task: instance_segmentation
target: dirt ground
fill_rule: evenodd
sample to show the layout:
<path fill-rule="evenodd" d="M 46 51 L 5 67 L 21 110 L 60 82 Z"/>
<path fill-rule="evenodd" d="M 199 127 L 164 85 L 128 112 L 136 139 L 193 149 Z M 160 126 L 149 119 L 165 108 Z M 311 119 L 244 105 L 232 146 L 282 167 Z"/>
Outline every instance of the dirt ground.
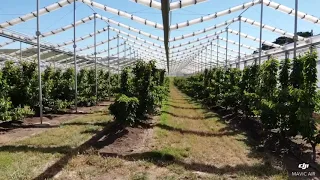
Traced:
<path fill-rule="evenodd" d="M 53 115 L 56 117 L 47 118 L 45 122 L 50 122 L 50 126 L 38 128 L 28 126 L 37 123 L 38 119 L 24 120 L 25 128 L 11 129 L 0 136 L 0 143 L 12 142 L 29 137 L 33 140 L 26 139 L 28 145 L 40 142 L 32 135 L 37 134 L 44 135 L 40 139 L 56 136 L 56 140 L 49 143 L 50 147 L 41 144 L 40 149 L 31 147 L 38 152 L 34 156 L 49 156 L 48 150 L 41 152 L 44 147 L 51 149 L 53 144 L 57 149 L 64 147 L 61 142 L 62 134 L 74 130 L 73 135 L 68 138 L 71 144 L 81 136 L 86 135 L 84 139 L 89 139 L 82 143 L 82 139 L 67 152 L 59 150 L 59 156 L 54 155 L 54 161 L 43 160 L 49 165 L 40 168 L 40 172 L 31 175 L 39 179 L 59 179 L 64 180 L 85 179 L 112 180 L 116 179 L 123 180 L 130 179 L 134 180 L 141 179 L 219 179 L 262 180 L 279 179 L 307 179 L 299 177 L 293 177 L 289 175 L 292 171 L 301 171 L 297 166 L 303 162 L 291 155 L 281 157 L 275 156 L 272 152 L 259 150 L 252 141 L 251 134 L 238 127 L 234 126 L 219 114 L 208 110 L 192 101 L 175 87 L 171 85 L 170 90 L 170 97 L 161 110 L 161 116 L 155 116 L 148 127 L 123 127 L 111 120 L 111 115 L 106 124 L 98 123 L 102 120 L 106 121 L 106 117 L 97 117 L 96 124 L 90 124 L 91 120 L 79 120 L 69 125 L 68 129 L 58 134 L 56 127 L 65 122 L 88 113 L 105 110 L 108 103 L 95 107 L 81 109 L 84 114 L 77 114 Z M 305 172 L 316 172 L 316 176 L 307 178 L 317 180 L 319 176 L 317 169 L 310 167 Z M 49 129 L 50 135 L 40 133 Z M 25 149 L 14 148 L 13 150 L 25 151 Z M 94 127 L 99 125 L 98 131 Z M 7 149 L 3 148 L 5 154 Z M 26 172 L 21 169 L 21 173 Z"/>
<path fill-rule="evenodd" d="M 3 123 L 0 127 L 0 145 L 2 145 L 11 142 L 11 143 L 17 141 L 36 135 L 45 131 L 52 128 L 56 128 L 60 126 L 60 124 L 79 117 L 96 112 L 103 111 L 107 111 L 107 107 L 113 102 L 103 101 L 96 106 L 88 107 L 78 107 L 78 113 L 72 110 L 70 110 L 63 114 L 45 114 L 43 118 L 43 123 L 41 126 L 39 117 L 25 118 L 22 124 L 9 124 Z"/>

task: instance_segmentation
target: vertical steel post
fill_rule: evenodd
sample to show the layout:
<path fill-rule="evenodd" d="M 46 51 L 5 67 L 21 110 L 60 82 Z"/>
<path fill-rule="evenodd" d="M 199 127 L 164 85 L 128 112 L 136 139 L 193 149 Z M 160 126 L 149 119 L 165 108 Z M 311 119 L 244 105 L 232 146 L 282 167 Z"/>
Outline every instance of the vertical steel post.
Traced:
<path fill-rule="evenodd" d="M 285 59 L 289 59 L 289 52 L 287 50 L 285 53 Z"/>
<path fill-rule="evenodd" d="M 41 0 L 37 0 L 37 29 L 36 33 L 37 39 L 37 50 L 38 68 L 38 75 L 39 93 L 39 104 L 40 122 L 42 125 L 43 121 L 43 113 L 42 96 L 42 87 L 41 70 L 41 59 L 40 52 L 41 54 L 40 43 L 40 36 L 41 34 L 40 29 L 40 25 L 39 8 L 39 1 Z"/>
<path fill-rule="evenodd" d="M 197 63 L 196 61 L 196 63 L 198 67 L 198 74 L 200 71 L 200 64 L 199 57 L 200 53 L 198 53 L 198 56 L 196 60 L 199 62 Z"/>
<path fill-rule="evenodd" d="M 20 40 L 20 61 L 22 61 L 22 42 Z"/>
<path fill-rule="evenodd" d="M 217 57 L 217 67 L 219 67 L 219 57 L 218 53 L 219 51 L 219 36 L 217 36 L 217 52 L 216 57 L 217 55 L 216 59 Z"/>
<path fill-rule="evenodd" d="M 262 46 L 262 30 L 263 26 L 262 28 L 263 22 L 263 9 L 264 3 L 263 5 L 263 0 L 261 0 L 260 4 L 261 3 L 260 18 L 260 35 L 259 50 L 259 65 L 261 65 L 261 60 Z"/>
<path fill-rule="evenodd" d="M 240 46 L 241 42 L 241 34 L 240 36 L 241 32 L 241 16 L 239 16 L 239 38 L 238 36 L 239 40 L 238 44 L 239 42 L 238 49 L 238 61 L 237 68 L 241 69 L 240 68 L 240 64 L 241 52 L 241 44 Z"/>
<path fill-rule="evenodd" d="M 73 36 L 74 40 L 73 41 L 74 45 L 73 43 L 74 54 L 73 59 L 74 57 L 74 62 L 75 78 L 75 82 L 74 86 L 75 90 L 75 109 L 77 113 L 78 111 L 78 107 L 77 109 L 78 104 L 77 95 L 78 97 L 77 77 L 77 71 L 76 54 L 76 46 L 77 48 L 76 43 L 76 28 L 75 24 L 76 20 L 76 1 L 74 1 L 73 6 L 74 4 L 73 9 L 73 22 L 74 20 L 73 27 L 73 28 L 74 33 L 73 31 L 74 38 Z"/>
<path fill-rule="evenodd" d="M 136 54 L 134 49 L 133 51 L 133 57 L 136 62 Z"/>
<path fill-rule="evenodd" d="M 211 50 L 210 55 L 211 59 L 210 68 L 211 69 L 212 69 L 213 57 L 213 48 L 212 50 L 213 46 L 212 42 L 211 40 L 210 47 L 210 52 Z"/>
<path fill-rule="evenodd" d="M 294 60 L 297 56 L 297 52 L 296 50 L 297 44 L 297 31 L 298 17 L 297 18 L 298 10 L 298 0 L 295 0 L 295 15 L 294 30 Z"/>
<path fill-rule="evenodd" d="M 98 13 L 94 13 L 94 50 L 95 66 L 95 89 L 96 103 L 97 106 L 98 102 L 98 82 L 97 78 L 98 80 L 97 73 L 97 56 L 96 41 L 96 14 Z"/>
<path fill-rule="evenodd" d="M 202 54 L 203 56 L 203 51 L 201 49 L 200 56 L 200 71 L 202 71 L 203 67 L 202 60 L 203 62 L 203 58 Z"/>
<path fill-rule="evenodd" d="M 110 25 L 108 25 L 108 30 L 107 28 L 108 34 L 108 59 L 107 57 L 108 63 L 108 75 L 109 73 L 108 80 L 108 99 L 110 102 L 111 98 L 111 92 L 110 87 L 111 89 L 110 82 L 111 77 L 110 64 Z"/>
<path fill-rule="evenodd" d="M 228 27 L 226 27 L 226 57 L 225 64 L 225 68 L 227 68 L 228 58 L 228 40 L 229 38 Z"/>
<path fill-rule="evenodd" d="M 126 58 L 127 55 L 126 42 L 125 40 L 124 42 L 124 61 L 126 61 L 127 57 Z"/>
<path fill-rule="evenodd" d="M 117 56 L 118 64 L 117 62 L 118 66 L 118 74 L 120 74 L 120 61 L 119 63 L 120 57 L 120 52 L 119 47 L 120 49 L 119 44 L 119 34 L 117 34 Z"/>
<path fill-rule="evenodd" d="M 205 69 L 207 69 L 207 55 L 208 47 L 206 47 L 205 56 Z"/>
<path fill-rule="evenodd" d="M 130 61 L 132 61 L 132 50 L 131 45 L 129 48 L 130 52 L 129 50 L 130 56 Z"/>

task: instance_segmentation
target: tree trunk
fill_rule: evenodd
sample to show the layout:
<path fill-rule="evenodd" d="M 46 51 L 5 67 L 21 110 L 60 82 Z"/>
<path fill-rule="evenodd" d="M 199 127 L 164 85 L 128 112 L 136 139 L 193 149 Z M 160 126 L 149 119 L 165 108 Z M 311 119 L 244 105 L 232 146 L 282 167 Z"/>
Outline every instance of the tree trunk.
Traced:
<path fill-rule="evenodd" d="M 316 143 L 312 143 L 311 146 L 312 144 L 312 152 L 313 150 L 312 161 L 315 162 L 316 160 Z"/>

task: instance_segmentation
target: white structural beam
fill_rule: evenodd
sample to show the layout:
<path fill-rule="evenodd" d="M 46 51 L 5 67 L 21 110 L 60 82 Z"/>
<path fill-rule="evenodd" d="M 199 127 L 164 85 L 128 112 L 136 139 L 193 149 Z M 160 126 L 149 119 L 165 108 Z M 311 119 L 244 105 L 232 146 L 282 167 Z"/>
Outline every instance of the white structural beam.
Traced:
<path fill-rule="evenodd" d="M 139 4 L 154 8 L 160 10 L 161 10 L 161 3 L 157 1 L 153 0 L 131 0 L 129 1 L 135 2 Z"/>
<path fill-rule="evenodd" d="M 239 18 L 234 18 L 234 19 L 223 22 L 224 23 L 217 24 L 213 26 L 206 28 L 205 29 L 194 32 L 180 36 L 172 38 L 169 41 L 171 42 L 180 40 L 195 36 L 214 30 L 221 27 L 226 26 L 232 23 L 239 21 Z"/>
<path fill-rule="evenodd" d="M 0 28 L 5 28 L 16 25 L 17 24 L 28 21 L 29 20 L 33 19 L 37 17 L 37 11 L 33 11 L 33 12 L 27 14 L 11 20 L 5 22 L 0 24 Z M 45 7 L 41 9 L 39 9 L 39 16 L 42 15 L 46 14 L 61 8 L 70 4 L 75 1 L 73 0 L 62 0 L 58 2 Z"/>
<path fill-rule="evenodd" d="M 73 28 L 73 24 L 69 24 L 71 25 L 67 25 L 63 27 L 59 28 L 55 30 L 50 31 L 43 33 L 42 33 L 40 37 L 44 38 L 45 37 L 49 37 L 49 36 L 58 34 L 67 30 Z M 86 17 L 78 21 L 76 21 L 75 26 L 78 26 L 87 22 L 94 19 L 93 15 Z M 16 41 L 9 41 L 5 44 L 7 45 L 11 44 Z M 38 37 L 34 36 L 29 39 L 31 40 L 36 40 L 37 38 Z M 27 48 L 23 49 L 26 50 L 27 50 Z"/>
<path fill-rule="evenodd" d="M 290 43 L 292 44 L 289 44 L 279 48 L 275 48 L 268 50 L 264 51 L 261 56 L 262 58 L 287 52 L 295 50 L 294 49 L 294 43 Z M 299 49 L 309 47 L 312 45 L 315 45 L 320 44 L 320 37 L 319 35 L 317 36 L 313 36 L 303 41 L 298 41 L 297 44 L 297 49 Z M 258 56 L 260 55 L 254 54 L 246 56 L 245 56 L 241 58 L 241 62 L 243 62 L 253 60 L 260 57 Z"/>
<path fill-rule="evenodd" d="M 50 61 L 62 56 L 64 55 L 62 54 L 60 54 L 56 56 L 53 56 L 44 60 L 45 61 Z M 99 54 L 102 54 L 108 52 L 108 49 L 106 49 L 96 52 L 97 56 Z M 119 43 L 119 47 L 118 45 L 114 47 L 110 47 L 109 49 L 110 51 L 124 45 L 124 43 L 120 44 Z M 89 57 L 94 55 L 94 53 L 90 53 L 92 54 L 81 54 L 82 56 Z M 62 59 L 58 61 L 55 62 L 57 62 L 64 61 L 69 58 L 66 58 L 66 59 Z"/>
<path fill-rule="evenodd" d="M 137 37 L 127 33 L 123 31 L 118 30 L 118 29 L 110 27 L 110 31 L 111 30 L 118 33 L 123 34 L 127 36 L 143 43 L 149 44 L 155 47 L 163 48 L 163 46 L 159 45 Z M 82 41 L 91 37 L 93 37 L 94 33 L 90 33 L 90 34 L 76 39 L 76 42 L 81 41 Z M 73 43 L 73 40 L 69 40 L 71 41 L 67 41 L 59 44 L 55 47 L 60 47 L 69 45 Z M 81 48 L 77 50 L 77 52 L 87 50 L 95 47 L 93 46 L 95 45 L 90 45 L 92 46 L 88 46 L 85 48 Z M 107 28 L 102 28 L 104 29 L 98 30 L 96 34 L 100 34 L 103 32 L 107 31 Z M 104 44 L 109 41 L 108 40 L 102 41 L 98 43 L 97 42 L 97 46 L 99 46 Z M 11 55 L 19 53 L 21 51 L 16 51 L 10 54 L 13 54 Z M 114 40 L 118 37 L 113 37 L 109 39 L 111 40 L 110 41 Z M 25 48 L 24 50 L 32 49 L 34 47 L 30 46 L 32 47 Z M 42 52 L 42 54 L 49 52 L 50 51 L 44 51 L 46 52 Z"/>
<path fill-rule="evenodd" d="M 170 54 L 174 54 L 178 52 L 183 52 L 183 51 L 192 49 L 197 48 L 204 48 L 210 45 L 212 41 L 213 40 L 208 39 L 207 42 L 201 42 L 198 44 L 193 44 L 192 46 L 186 47 L 182 49 L 174 50 L 176 51 L 171 51 Z M 230 48 L 228 48 L 228 51 L 234 52 L 235 53 L 240 53 L 237 51 Z M 217 46 L 220 48 L 226 49 L 226 47 L 219 45 Z M 240 52 L 241 53 L 239 54 L 246 55 L 248 54 L 244 53 Z M 215 44 L 211 44 L 216 47 L 217 45 Z"/>
<path fill-rule="evenodd" d="M 0 44 L 0 47 L 4 47 L 5 46 L 13 43 L 17 41 L 14 40 L 11 40 Z"/>
<path fill-rule="evenodd" d="M 141 42 L 143 43 L 152 45 L 152 46 L 164 49 L 164 48 L 165 47 L 160 45 L 146 40 L 130 34 L 115 28 L 111 27 L 110 26 L 110 30 L 126 36 Z"/>
<path fill-rule="evenodd" d="M 295 10 L 286 6 L 280 4 L 269 0 L 263 0 L 263 4 L 278 11 L 294 16 L 295 14 Z M 312 22 L 310 23 L 320 24 L 320 19 L 317 17 L 307 14 L 303 12 L 298 11 L 297 13 L 297 17 L 306 21 Z"/>
<path fill-rule="evenodd" d="M 173 57 L 187 57 L 191 54 L 192 55 L 197 53 L 199 52 L 195 52 L 195 50 L 199 50 L 201 52 L 205 50 L 202 48 L 203 49 L 199 48 L 198 48 L 194 50 L 189 50 L 189 51 L 182 53 L 184 54 L 178 54 L 170 56 Z M 228 55 L 228 58 L 236 58 L 236 56 Z M 219 53 L 217 54 L 226 55 L 226 53 L 221 52 L 217 52 Z M 225 58 L 225 56 L 223 57 L 219 56 L 220 59 Z M 213 51 L 216 52 L 218 51 Z"/>
<path fill-rule="evenodd" d="M 221 40 L 232 44 L 237 45 L 239 46 L 239 43 L 231 40 L 229 38 L 228 40 L 224 38 L 220 37 L 219 36 L 219 40 Z M 254 51 L 258 49 L 259 48 L 257 48 L 243 44 L 240 44 L 240 47 L 247 48 L 245 49 L 253 50 Z"/>
<path fill-rule="evenodd" d="M 154 48 L 153 46 L 148 46 L 142 43 L 137 42 L 133 40 L 127 38 L 120 35 L 119 34 L 119 38 L 120 38 L 126 41 L 131 44 L 137 45 L 141 47 L 143 47 L 149 49 L 153 51 L 164 53 L 165 52 L 161 50 L 163 49 Z"/>
<path fill-rule="evenodd" d="M 203 2 L 208 1 L 206 0 L 179 0 L 181 1 L 171 2 L 170 5 L 170 11 L 187 7 L 193 5 Z M 132 0 L 130 1 L 134 2 L 150 7 L 160 10 L 161 10 L 161 3 L 157 1 L 153 0 Z"/>
<path fill-rule="evenodd" d="M 249 35 L 244 33 L 240 33 L 240 36 L 244 37 L 244 38 L 252 40 L 258 42 L 260 42 L 260 39 Z M 282 46 L 265 40 L 262 40 L 262 44 L 265 44 L 269 46 L 275 47 L 277 48 Z M 239 35 L 239 32 L 228 28 L 228 32 L 233 33 L 231 34 Z"/>
<path fill-rule="evenodd" d="M 262 24 L 262 28 L 270 31 L 273 32 L 277 33 L 289 38 L 293 38 L 294 36 L 294 34 L 288 32 L 281 29 L 264 24 Z M 259 27 L 260 27 L 260 22 L 255 21 L 247 18 L 241 17 L 241 21 L 249 24 L 252 25 Z M 298 36 L 298 40 L 304 40 L 306 39 L 300 36 Z"/>
<path fill-rule="evenodd" d="M 8 30 L 0 29 L 0 32 L 1 36 L 23 42 L 33 45 L 36 43 L 30 40 L 31 38 L 27 36 L 19 34 L 18 34 L 11 32 L 6 31 Z M 72 55 L 74 54 L 70 51 L 67 51 L 63 49 L 57 47 L 53 45 L 49 45 L 41 43 L 40 46 L 41 48 L 58 52 L 68 55 Z M 77 58 L 83 59 L 88 61 L 92 61 L 92 60 L 86 57 L 81 56 L 77 55 Z M 100 61 L 99 63 L 101 64 Z M 104 65 L 103 63 L 102 65 Z"/>
<path fill-rule="evenodd" d="M 222 16 L 248 8 L 254 6 L 258 4 L 260 4 L 260 0 L 255 0 L 253 1 L 227 9 L 222 11 L 218 12 L 205 16 L 203 16 L 199 18 L 184 22 L 171 25 L 170 28 L 171 29 L 178 29 L 186 27 L 192 25 L 204 22 L 205 21 L 211 20 Z"/>
<path fill-rule="evenodd" d="M 195 5 L 199 3 L 205 2 L 208 0 L 181 0 L 179 1 L 178 1 L 170 3 L 170 10 L 174 10 L 184 8 L 190 6 Z"/>
<path fill-rule="evenodd" d="M 96 42 L 96 46 L 98 46 L 102 45 L 106 43 L 117 39 L 117 36 L 113 36 L 115 37 L 111 37 L 108 41 L 108 39 L 103 41 L 101 41 L 97 43 Z M 78 52 L 94 48 L 95 47 L 94 43 L 93 45 L 90 45 L 83 48 L 78 48 L 77 51 Z"/>
<path fill-rule="evenodd" d="M 212 34 L 209 34 L 205 36 L 192 40 L 187 42 L 181 43 L 180 44 L 171 46 L 170 49 L 174 49 L 180 47 L 190 44 L 201 41 L 202 40 L 208 39 L 214 37 L 218 36 L 218 35 L 223 33 L 227 31 L 226 30 L 222 30 L 217 32 L 216 32 Z"/>
<path fill-rule="evenodd" d="M 98 3 L 94 1 L 88 0 L 76 0 L 78 1 L 88 5 L 92 7 L 98 8 L 99 9 L 116 15 L 127 18 L 139 23 L 154 27 L 155 28 L 163 30 L 163 26 L 164 25 L 156 23 L 151 21 L 134 15 L 111 7 Z"/>
<path fill-rule="evenodd" d="M 108 23 L 110 23 L 120 27 L 124 28 L 128 30 L 145 36 L 153 39 L 158 40 L 163 42 L 164 41 L 163 38 L 151 34 L 140 30 L 129 26 L 113 20 L 106 17 L 102 16 L 98 14 L 97 13 L 96 17 Z"/>

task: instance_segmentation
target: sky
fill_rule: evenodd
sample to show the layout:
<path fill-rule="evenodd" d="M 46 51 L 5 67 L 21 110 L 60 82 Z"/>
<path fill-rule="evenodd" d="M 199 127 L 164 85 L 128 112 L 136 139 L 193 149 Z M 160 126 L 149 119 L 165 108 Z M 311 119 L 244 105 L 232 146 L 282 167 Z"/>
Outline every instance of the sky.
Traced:
<path fill-rule="evenodd" d="M 251 1 L 252 0 L 206 0 L 208 1 L 181 9 L 172 11 L 171 24 L 175 24 L 217 12 Z M 127 0 L 94 0 L 97 2 L 135 15 L 148 20 L 162 24 L 162 20 L 161 11 Z M 126 18 L 97 9 L 91 8 L 83 3 L 77 2 L 76 21 L 91 15 L 95 12 L 106 17 L 157 36 L 163 37 L 163 31 L 138 23 Z M 41 16 L 40 22 L 40 31 L 44 33 L 73 23 L 73 5 L 68 5 L 51 13 Z M 36 10 L 36 0 L 9 0 L 4 2 L 0 8 L 0 23 L 4 22 Z M 294 33 L 294 16 L 289 15 L 264 6 L 263 23 L 272 26 Z M 170 36 L 171 38 L 203 29 L 237 17 L 243 11 L 239 11 L 234 13 L 211 20 L 191 26 L 171 31 Z M 320 0 L 299 0 L 299 10 L 320 18 L 320 13 L 318 9 L 320 6 Z M 15 26 L 7 28 L 15 31 L 26 34 L 34 37 L 36 29 L 36 19 L 34 19 Z M 43 38 L 42 41 L 57 44 L 72 40 L 73 36 L 73 29 L 67 31 L 50 37 Z M 315 34 L 320 34 L 319 24 L 315 24 L 298 19 L 298 31 L 308 31 L 313 30 Z M 89 21 L 88 23 L 77 26 L 76 36 L 81 37 L 93 32 L 93 21 Z M 260 6 L 258 5 L 248 9 L 242 16 L 260 22 Z M 259 28 L 242 22 L 242 32 L 251 35 L 255 37 L 259 37 Z M 133 35 L 161 45 L 164 43 L 129 31 L 120 27 L 110 24 L 113 27 L 129 33 Z M 280 35 L 263 29 L 263 40 L 273 41 Z M 170 45 L 175 45 L 225 29 L 223 27 L 210 32 L 176 42 L 170 43 Z M 282 4 L 294 9 L 294 0 L 275 0 L 275 2 Z M 241 43 L 259 48 L 259 43 L 241 37 Z M 76 43 L 78 47 L 82 48 L 93 44 L 93 38 Z M 57 0 L 40 0 L 40 7 L 44 7 L 59 1 Z M 97 19 L 97 30 L 107 27 L 107 23 Z M 107 33 L 97 34 L 97 43 L 107 39 Z M 4 47 L 2 49 L 19 48 L 20 43 L 14 43 Z M 239 23 L 234 23 L 229 26 L 230 29 L 238 31 Z M 229 33 L 229 40 L 238 41 L 238 36 Z M 93 53 L 93 48 L 82 52 L 79 54 L 89 54 Z M 106 49 L 108 45 L 97 46 L 97 51 Z M 241 52 L 251 54 L 252 51 L 241 47 Z M 0 37 L 0 44 L 9 40 L 1 37 Z M 117 41 L 113 41 L 109 44 L 112 47 L 116 46 Z M 234 45 L 228 47 L 237 51 L 238 47 Z M 116 32 L 110 32 L 110 37 L 116 36 Z M 64 47 L 72 51 L 72 45 Z M 225 42 L 221 41 L 221 45 L 225 47 Z M 236 56 L 238 54 L 229 52 L 231 55 Z M 112 54 L 116 53 L 116 49 L 110 52 Z M 23 44 L 24 48 L 30 45 Z M 226 34 L 220 35 L 225 38 Z M 105 53 L 100 56 L 107 56 Z M 119 43 L 123 43 L 122 39 Z M 120 50 L 122 52 L 123 45 Z"/>

